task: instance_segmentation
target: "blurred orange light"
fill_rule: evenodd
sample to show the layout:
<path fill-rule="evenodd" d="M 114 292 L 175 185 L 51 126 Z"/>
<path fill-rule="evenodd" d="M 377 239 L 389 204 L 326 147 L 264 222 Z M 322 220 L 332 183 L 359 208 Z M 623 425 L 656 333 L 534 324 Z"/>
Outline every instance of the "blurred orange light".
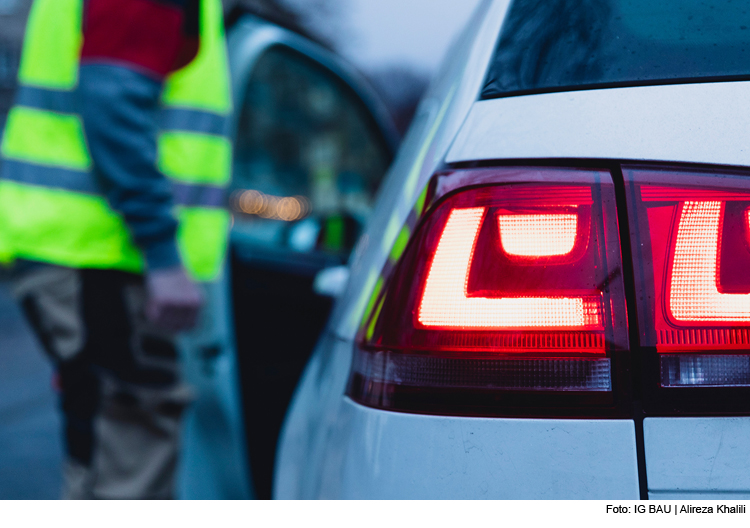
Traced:
<path fill-rule="evenodd" d="M 750 322 L 750 294 L 723 294 L 718 291 L 717 284 L 719 234 L 721 221 L 722 201 L 685 201 L 681 208 L 672 266 L 669 300 L 669 308 L 674 319 L 678 321 L 739 322 Z"/>
<path fill-rule="evenodd" d="M 495 298 L 467 297 L 467 285 L 469 272 L 478 235 L 486 210 L 485 206 L 476 208 L 454 209 L 451 213 L 442 234 L 429 271 L 419 309 L 418 321 L 426 327 L 461 328 L 561 327 L 601 327 L 601 320 L 599 300 L 595 297 L 501 297 Z"/>
<path fill-rule="evenodd" d="M 278 203 L 276 210 L 278 217 L 282 220 L 287 221 L 291 221 L 299 218 L 302 211 L 302 207 L 299 201 L 294 197 L 283 197 Z"/>
<path fill-rule="evenodd" d="M 578 215 L 574 214 L 500 214 L 498 217 L 502 246 L 505 252 L 512 256 L 533 257 L 556 256 L 566 255 L 572 251 L 576 240 Z"/>
<path fill-rule="evenodd" d="M 275 219 L 277 216 L 277 208 L 280 198 L 272 195 L 263 195 L 264 200 L 264 204 L 262 208 L 257 214 L 263 218 L 271 219 Z"/>
<path fill-rule="evenodd" d="M 239 198 L 239 205 L 241 210 L 247 214 L 259 214 L 263 209 L 265 205 L 265 198 L 263 194 L 258 191 L 252 190 L 247 190 L 242 193 Z"/>
<path fill-rule="evenodd" d="M 268 219 L 277 219 L 285 221 L 293 221 L 301 219 L 308 215 L 311 209 L 310 203 L 308 199 L 302 196 L 286 197 L 281 197 L 268 195 L 256 190 L 247 190 L 243 191 L 238 191 L 235 195 L 235 209 L 249 215 L 256 215 Z"/>

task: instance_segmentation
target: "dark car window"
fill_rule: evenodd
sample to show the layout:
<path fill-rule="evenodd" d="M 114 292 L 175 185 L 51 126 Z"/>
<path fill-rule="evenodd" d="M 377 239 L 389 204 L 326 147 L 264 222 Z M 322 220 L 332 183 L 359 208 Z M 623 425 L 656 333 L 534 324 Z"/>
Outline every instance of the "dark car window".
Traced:
<path fill-rule="evenodd" d="M 635 85 L 682 80 L 716 80 L 750 77 L 750 3 L 743 0 L 514 0 L 506 17 L 481 97 L 485 99 L 515 94 L 552 91 L 609 85 Z"/>
<path fill-rule="evenodd" d="M 263 54 L 253 69 L 240 111 L 235 154 L 232 203 L 235 215 L 234 229 L 251 241 L 276 247 L 285 246 L 298 251 L 348 252 L 371 210 L 376 191 L 391 159 L 391 153 L 373 116 L 352 89 L 328 70 L 301 54 L 278 45 Z"/>

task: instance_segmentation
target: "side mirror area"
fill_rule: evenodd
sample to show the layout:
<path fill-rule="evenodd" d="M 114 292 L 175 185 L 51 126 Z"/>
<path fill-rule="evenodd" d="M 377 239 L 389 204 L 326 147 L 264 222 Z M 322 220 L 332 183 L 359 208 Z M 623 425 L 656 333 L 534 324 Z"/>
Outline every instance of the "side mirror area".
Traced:
<path fill-rule="evenodd" d="M 322 269 L 315 277 L 313 285 L 313 291 L 319 295 L 336 298 L 344 291 L 350 275 L 350 269 L 346 266 L 338 266 Z"/>

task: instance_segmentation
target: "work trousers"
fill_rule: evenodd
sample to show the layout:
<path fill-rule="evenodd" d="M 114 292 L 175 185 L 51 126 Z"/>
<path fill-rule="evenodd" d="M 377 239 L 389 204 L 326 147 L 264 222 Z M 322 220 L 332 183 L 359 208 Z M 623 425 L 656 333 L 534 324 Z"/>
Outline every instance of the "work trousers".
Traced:
<path fill-rule="evenodd" d="M 156 328 L 147 321 L 144 312 L 146 297 L 142 276 L 111 270 L 81 270 L 45 265 L 33 265 L 17 273 L 14 282 L 14 294 L 43 347 L 55 364 L 62 412 L 67 460 L 64 472 L 63 499 L 169 499 L 174 495 L 181 415 L 191 398 L 190 389 L 181 381 L 175 337 Z"/>

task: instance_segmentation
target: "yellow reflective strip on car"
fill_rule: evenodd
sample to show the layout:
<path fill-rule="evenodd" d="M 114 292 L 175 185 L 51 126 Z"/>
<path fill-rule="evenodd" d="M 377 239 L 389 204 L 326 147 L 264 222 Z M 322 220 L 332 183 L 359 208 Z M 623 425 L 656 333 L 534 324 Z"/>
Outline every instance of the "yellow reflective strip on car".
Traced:
<path fill-rule="evenodd" d="M 404 183 L 403 192 L 403 199 L 407 200 L 411 200 L 414 195 L 421 171 L 425 162 L 430 148 L 444 119 L 458 87 L 457 81 L 451 88 L 446 97 L 428 133 L 422 143 L 421 148 Z"/>
<path fill-rule="evenodd" d="M 424 208 L 427 194 L 429 186 L 429 184 L 424 187 L 422 192 L 418 198 L 414 208 L 417 218 L 418 218 L 422 215 Z"/>
<path fill-rule="evenodd" d="M 20 84 L 51 88 L 72 90 L 77 85 L 80 49 L 82 44 L 81 22 L 82 16 L 82 0 L 34 0 L 27 23 L 18 77 Z"/>
<path fill-rule="evenodd" d="M 362 320 L 362 326 L 368 323 L 369 317 L 373 310 L 381 292 L 384 284 L 383 278 L 379 276 L 376 282 L 368 301 Z"/>
<path fill-rule="evenodd" d="M 70 114 L 62 114 L 20 106 L 16 106 L 9 112 L 1 149 L 2 155 L 8 158 L 26 161 L 38 164 L 85 171 L 90 169 L 91 163 L 80 118 Z"/>
<path fill-rule="evenodd" d="M 192 207 L 184 207 L 178 209 L 177 215 L 179 222 L 177 241 L 183 262 L 190 275 L 196 280 L 203 282 L 214 281 L 220 277 L 226 252 L 231 218 L 229 212 L 223 209 Z"/>
<path fill-rule="evenodd" d="M 380 301 L 371 319 L 365 334 L 367 340 L 372 339 L 374 332 L 375 326 L 376 324 L 384 303 L 385 297 L 380 299 Z"/>
<path fill-rule="evenodd" d="M 408 226 L 404 226 L 395 241 L 390 254 L 389 259 L 394 263 L 398 261 L 402 255 L 408 243 L 411 233 L 411 231 Z"/>
<path fill-rule="evenodd" d="M 363 286 L 359 291 L 359 295 L 353 309 L 350 313 L 347 321 L 350 331 L 355 332 L 360 326 L 364 326 L 367 322 L 367 318 L 361 315 L 366 306 L 373 288 L 380 275 L 379 270 L 372 266 L 368 272 L 367 277 Z"/>
<path fill-rule="evenodd" d="M 159 157 L 158 164 L 160 170 L 168 176 L 182 182 L 198 184 L 223 185 L 229 182 L 231 175 L 232 147 L 230 141 L 223 137 L 196 133 L 171 131 L 162 133 L 159 137 L 158 144 Z"/>
<path fill-rule="evenodd" d="M 398 236 L 402 222 L 400 219 L 400 211 L 396 208 L 392 214 L 385 229 L 381 243 L 381 249 L 383 254 L 390 254 L 392 248 L 395 241 Z"/>
<path fill-rule="evenodd" d="M 232 106 L 226 45 L 224 36 L 222 6 L 220 0 L 202 0 L 201 5 L 201 22 L 200 48 L 196 58 L 187 66 L 171 75 L 166 82 L 162 98 L 163 103 L 168 106 L 184 107 L 207 110 L 225 115 L 231 111 Z"/>

